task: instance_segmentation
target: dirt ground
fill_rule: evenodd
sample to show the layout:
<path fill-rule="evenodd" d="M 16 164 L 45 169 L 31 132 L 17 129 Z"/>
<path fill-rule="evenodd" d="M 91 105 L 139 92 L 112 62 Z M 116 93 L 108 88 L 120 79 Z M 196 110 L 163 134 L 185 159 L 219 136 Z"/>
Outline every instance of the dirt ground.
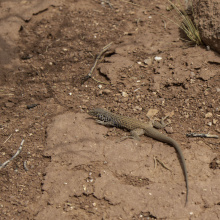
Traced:
<path fill-rule="evenodd" d="M 220 139 L 211 138 L 187 137 L 187 133 L 199 133 L 220 135 L 220 55 L 212 51 L 208 51 L 205 46 L 194 46 L 185 41 L 185 37 L 178 27 L 167 18 L 175 19 L 175 10 L 167 10 L 168 4 L 163 0 L 111 1 L 90 0 L 22 1 L 0 1 L 0 36 L 0 87 L 1 108 L 0 129 L 0 164 L 10 159 L 17 151 L 23 138 L 24 143 L 20 154 L 5 167 L 0 170 L 0 219 L 220 219 Z M 139 141 L 128 139 L 122 142 L 117 141 L 128 132 L 114 128 L 108 128 L 98 124 L 88 116 L 87 111 L 95 107 L 102 107 L 117 113 L 148 121 L 148 115 L 157 120 L 167 115 L 169 124 L 163 132 L 177 141 L 181 146 L 187 166 L 189 182 L 189 201 L 185 207 L 186 190 L 184 178 L 179 159 L 174 148 L 144 136 Z M 82 83 L 83 78 L 89 73 L 94 64 L 97 55 L 109 42 L 113 42 L 109 49 L 99 62 L 93 73 L 93 77 Z"/>

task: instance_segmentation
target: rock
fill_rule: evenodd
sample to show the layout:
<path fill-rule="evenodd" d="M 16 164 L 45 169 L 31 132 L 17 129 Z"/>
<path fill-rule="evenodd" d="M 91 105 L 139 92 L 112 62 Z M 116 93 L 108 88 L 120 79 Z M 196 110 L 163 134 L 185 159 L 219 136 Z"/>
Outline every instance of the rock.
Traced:
<path fill-rule="evenodd" d="M 156 56 L 154 59 L 157 61 L 161 61 L 162 59 L 162 57 Z"/>
<path fill-rule="evenodd" d="M 208 112 L 205 116 L 205 118 L 211 118 L 213 116 L 211 112 Z"/>
<path fill-rule="evenodd" d="M 14 106 L 14 103 L 9 101 L 10 102 L 6 102 L 5 105 L 7 108 L 10 108 Z"/>
<path fill-rule="evenodd" d="M 150 58 L 148 58 L 144 60 L 144 62 L 145 64 L 150 66 L 152 63 L 152 59 Z"/>
<path fill-rule="evenodd" d="M 217 124 L 218 120 L 217 119 L 213 119 L 212 123 L 215 125 Z"/>
<path fill-rule="evenodd" d="M 112 92 L 110 91 L 112 90 L 107 89 L 105 89 L 101 92 L 106 95 Z"/>
<path fill-rule="evenodd" d="M 169 134 L 172 134 L 173 132 L 173 128 L 171 127 L 165 127 L 165 131 Z"/>
<path fill-rule="evenodd" d="M 142 111 L 142 107 L 139 106 L 135 106 L 134 109 L 134 111 Z"/>
<path fill-rule="evenodd" d="M 147 113 L 147 116 L 150 118 L 154 117 L 159 111 L 158 109 L 149 109 Z"/>
<path fill-rule="evenodd" d="M 122 92 L 122 96 L 124 97 L 128 97 L 128 94 L 126 92 Z"/>
<path fill-rule="evenodd" d="M 171 118 L 172 117 L 174 116 L 174 111 L 175 110 L 171 111 L 167 113 L 166 112 L 166 116 Z"/>
<path fill-rule="evenodd" d="M 200 36 L 203 42 L 212 49 L 220 53 L 220 37 L 219 33 L 220 25 L 220 7 L 219 0 L 194 0 L 193 3 L 193 11 L 195 23 L 197 24 L 199 30 Z"/>
<path fill-rule="evenodd" d="M 210 71 L 212 70 L 202 68 L 200 72 L 197 77 L 198 78 L 202 79 L 202 80 L 206 81 L 210 79 L 216 75 L 218 73 L 215 71 Z"/>
<path fill-rule="evenodd" d="M 212 126 L 212 122 L 208 122 L 207 124 L 208 126 Z"/>

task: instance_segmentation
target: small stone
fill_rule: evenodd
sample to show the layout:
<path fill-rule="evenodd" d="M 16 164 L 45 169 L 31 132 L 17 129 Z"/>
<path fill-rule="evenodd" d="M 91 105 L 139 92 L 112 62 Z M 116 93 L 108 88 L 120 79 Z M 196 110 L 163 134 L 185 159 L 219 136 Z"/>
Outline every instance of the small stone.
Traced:
<path fill-rule="evenodd" d="M 10 108 L 14 106 L 14 103 L 12 102 L 9 102 L 5 103 L 5 106 L 8 108 Z"/>
<path fill-rule="evenodd" d="M 214 115 L 210 112 L 208 112 L 205 116 L 205 118 L 210 118 Z"/>
<path fill-rule="evenodd" d="M 158 112 L 160 110 L 156 109 L 149 109 L 147 113 L 147 116 L 150 118 L 154 117 Z"/>
<path fill-rule="evenodd" d="M 170 118 L 174 116 L 174 111 L 174 110 L 167 113 L 166 112 L 166 116 Z"/>
<path fill-rule="evenodd" d="M 185 118 L 189 118 L 189 114 L 187 112 L 184 116 Z"/>
<path fill-rule="evenodd" d="M 206 90 L 205 92 L 204 92 L 205 97 L 206 96 L 210 93 Z"/>
<path fill-rule="evenodd" d="M 208 126 L 212 126 L 212 122 L 208 122 L 207 124 Z"/>
<path fill-rule="evenodd" d="M 122 96 L 124 97 L 128 97 L 128 94 L 126 92 L 122 92 Z"/>
<path fill-rule="evenodd" d="M 217 124 L 218 120 L 217 119 L 213 119 L 212 123 L 215 125 Z"/>
<path fill-rule="evenodd" d="M 142 108 L 140 106 L 136 106 L 135 105 L 134 110 L 140 110 L 141 112 Z"/>
<path fill-rule="evenodd" d="M 217 73 L 217 71 L 211 71 L 208 69 L 202 69 L 200 73 L 199 75 L 198 73 L 198 78 L 200 78 L 205 81 L 209 80 L 209 79 L 214 77 Z"/>
<path fill-rule="evenodd" d="M 190 72 L 190 77 L 193 78 L 195 77 L 195 73 L 194 72 Z"/>
<path fill-rule="evenodd" d="M 112 90 L 107 89 L 105 89 L 101 92 L 106 95 L 112 92 L 110 91 Z"/>
<path fill-rule="evenodd" d="M 126 74 L 122 73 L 121 76 L 121 78 L 126 78 L 127 77 Z"/>
<path fill-rule="evenodd" d="M 165 131 L 169 134 L 172 134 L 173 132 L 173 128 L 171 127 L 165 127 Z"/>
<path fill-rule="evenodd" d="M 157 61 L 163 60 L 162 59 L 162 57 L 155 56 L 157 57 L 153 58 Z"/>
<path fill-rule="evenodd" d="M 148 58 L 144 60 L 144 62 L 145 64 L 150 66 L 152 63 L 152 59 L 150 58 Z"/>
<path fill-rule="evenodd" d="M 97 95 L 102 95 L 102 91 L 101 90 L 97 92 Z"/>
<path fill-rule="evenodd" d="M 165 104 L 165 99 L 163 98 L 159 98 L 157 99 L 155 100 L 163 105 Z"/>
<path fill-rule="evenodd" d="M 124 97 L 123 99 L 122 97 L 120 101 L 124 103 L 127 102 L 128 102 L 128 97 Z"/>

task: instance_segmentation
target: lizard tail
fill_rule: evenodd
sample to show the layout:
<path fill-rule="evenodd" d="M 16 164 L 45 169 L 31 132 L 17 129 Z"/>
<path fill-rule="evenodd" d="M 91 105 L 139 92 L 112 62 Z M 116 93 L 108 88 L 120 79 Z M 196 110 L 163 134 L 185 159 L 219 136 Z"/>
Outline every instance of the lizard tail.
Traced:
<path fill-rule="evenodd" d="M 145 135 L 146 135 L 152 138 L 161 142 L 167 143 L 168 144 L 174 147 L 178 154 L 180 158 L 181 164 L 185 179 L 186 185 L 186 200 L 185 205 L 187 204 L 188 200 L 188 178 L 186 166 L 184 157 L 182 153 L 181 149 L 179 145 L 176 141 L 169 137 L 161 133 L 154 128 L 152 127 L 145 130 Z"/>

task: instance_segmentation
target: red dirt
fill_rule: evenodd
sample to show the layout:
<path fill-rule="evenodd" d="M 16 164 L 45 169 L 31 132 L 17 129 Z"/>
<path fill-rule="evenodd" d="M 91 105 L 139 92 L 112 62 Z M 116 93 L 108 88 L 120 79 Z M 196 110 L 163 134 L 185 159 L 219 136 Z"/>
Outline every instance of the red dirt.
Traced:
<path fill-rule="evenodd" d="M 166 11 L 167 4 L 163 1 L 132 1 L 137 4 L 111 0 L 112 8 L 104 1 L 97 0 L 69 1 L 38 1 L 4 1 L 0 2 L 1 16 L 0 24 L 1 30 L 0 42 L 1 48 L 1 70 L 0 77 L 1 117 L 0 121 L 1 135 L 0 162 L 2 163 L 12 157 L 18 149 L 23 137 L 25 140 L 22 151 L 16 158 L 0 171 L 0 186 L 1 194 L 0 201 L 0 219 L 179 219 L 220 219 L 220 180 L 219 160 L 220 156 L 219 139 L 186 138 L 187 133 L 207 133 L 219 135 L 220 93 L 219 55 L 212 51 L 206 51 L 205 47 L 191 46 L 181 39 L 183 34 L 179 31 L 177 26 L 161 15 L 174 19 L 175 11 Z M 160 143 L 147 137 L 141 137 L 141 141 L 128 140 L 118 143 L 121 136 L 126 135 L 125 131 L 113 128 L 107 128 L 97 124 L 89 118 L 87 111 L 95 107 L 103 107 L 117 113 L 147 121 L 149 115 L 157 119 L 169 114 L 167 133 L 180 144 L 186 160 L 189 178 L 189 201 L 185 208 L 185 182 L 178 157 L 174 149 L 166 144 Z M 95 61 L 96 55 L 111 41 L 112 45 L 95 69 L 93 75 L 95 79 L 106 84 L 90 79 L 81 85 L 82 80 L 90 71 Z M 155 165 L 155 157 L 171 170 L 168 170 L 159 164 Z M 155 61 L 155 56 L 163 58 L 159 61 Z M 26 161 L 28 171 L 23 167 Z M 34 108 L 27 108 L 30 104 Z"/>

